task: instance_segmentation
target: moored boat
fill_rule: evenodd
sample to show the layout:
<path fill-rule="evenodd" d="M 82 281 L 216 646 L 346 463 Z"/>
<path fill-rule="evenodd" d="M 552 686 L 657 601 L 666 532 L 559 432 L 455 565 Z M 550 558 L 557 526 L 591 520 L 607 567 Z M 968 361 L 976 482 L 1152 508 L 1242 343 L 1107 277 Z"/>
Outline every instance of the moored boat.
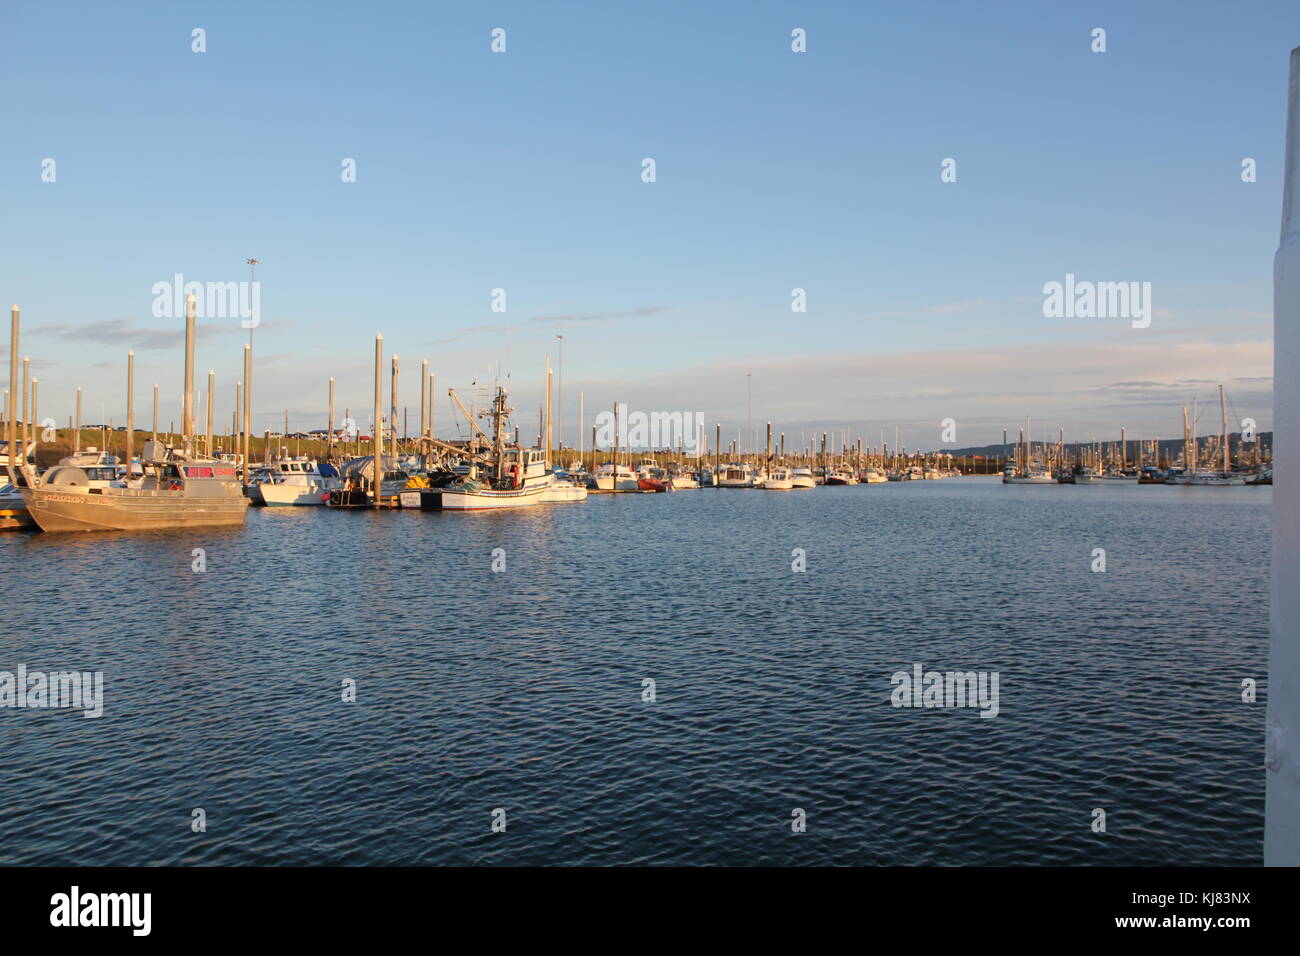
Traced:
<path fill-rule="evenodd" d="M 793 477 L 788 469 L 781 467 L 775 467 L 768 475 L 764 481 L 762 487 L 768 490 L 790 490 L 794 488 Z"/>

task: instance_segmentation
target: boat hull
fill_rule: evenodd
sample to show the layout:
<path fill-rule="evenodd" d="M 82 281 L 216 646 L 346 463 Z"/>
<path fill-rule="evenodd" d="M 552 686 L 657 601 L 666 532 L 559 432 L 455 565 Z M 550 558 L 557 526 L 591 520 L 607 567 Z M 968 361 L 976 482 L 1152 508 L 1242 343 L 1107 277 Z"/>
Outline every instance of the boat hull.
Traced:
<path fill-rule="evenodd" d="M 767 490 L 792 490 L 795 486 L 792 480 L 787 478 L 785 479 L 769 478 L 764 482 L 762 487 Z"/>
<path fill-rule="evenodd" d="M 588 494 L 588 490 L 585 486 L 576 483 L 568 484 L 556 484 L 546 489 L 540 499 L 544 503 L 572 502 L 585 500 Z"/>
<path fill-rule="evenodd" d="M 637 479 L 629 477 L 620 477 L 616 480 L 612 475 L 597 475 L 595 479 L 595 490 L 602 492 L 627 492 L 640 490 Z"/>
<path fill-rule="evenodd" d="M 443 489 L 441 497 L 441 506 L 443 511 L 475 511 L 500 510 L 532 506 L 542 502 L 544 493 L 549 489 L 545 486 L 503 491 L 488 489 L 467 490 L 460 488 L 451 488 Z"/>
<path fill-rule="evenodd" d="M 295 506 L 324 506 L 327 489 L 322 486 L 279 484 L 262 484 L 257 486 L 258 501 L 265 506 L 272 507 Z"/>
<path fill-rule="evenodd" d="M 21 530 L 35 528 L 35 523 L 29 513 L 26 505 L 19 495 L 6 496 L 0 503 L 0 531 Z"/>
<path fill-rule="evenodd" d="M 240 495 L 201 497 L 178 492 L 131 489 L 115 489 L 113 494 L 79 492 L 66 489 L 49 490 L 38 487 L 21 489 L 30 517 L 43 531 L 51 533 L 66 532 L 166 530 L 199 527 L 237 526 L 243 524 L 249 505 L 248 499 Z"/>

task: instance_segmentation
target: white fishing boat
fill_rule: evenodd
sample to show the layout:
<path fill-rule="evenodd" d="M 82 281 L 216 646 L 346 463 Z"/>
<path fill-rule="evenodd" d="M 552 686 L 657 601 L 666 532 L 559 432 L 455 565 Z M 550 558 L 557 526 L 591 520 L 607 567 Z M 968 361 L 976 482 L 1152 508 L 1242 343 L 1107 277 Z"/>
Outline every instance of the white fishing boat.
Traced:
<path fill-rule="evenodd" d="M 476 469 L 472 476 L 458 477 L 456 482 L 440 489 L 441 507 L 443 511 L 478 511 L 512 509 L 532 506 L 542 502 L 555 481 L 555 475 L 549 471 L 545 450 L 506 447 L 504 440 L 505 428 L 510 410 L 506 405 L 506 391 L 498 386 L 490 413 L 493 426 L 491 460 Z"/>
<path fill-rule="evenodd" d="M 269 506 L 323 506 L 328 493 L 341 487 L 342 483 L 338 471 L 328 463 L 320 464 L 305 458 L 274 461 L 270 467 L 271 477 L 250 487 L 249 496 L 254 503 Z"/>
<path fill-rule="evenodd" d="M 739 462 L 734 462 L 723 465 L 718 480 L 718 488 L 755 488 L 753 470 L 747 463 Z"/>
<path fill-rule="evenodd" d="M 696 475 L 686 470 L 671 470 L 669 474 L 669 481 L 670 485 L 673 490 L 694 490 L 700 488 L 700 482 Z"/>
<path fill-rule="evenodd" d="M 783 467 L 775 467 L 768 475 L 762 484 L 763 488 L 769 490 L 790 490 L 794 488 L 793 478 L 790 470 Z"/>
<path fill-rule="evenodd" d="M 886 483 L 888 479 L 885 473 L 879 469 L 872 468 L 865 471 L 862 478 L 863 482 L 868 484 L 881 483 Z"/>
<path fill-rule="evenodd" d="M 815 479 L 810 468 L 806 467 L 797 467 L 792 469 L 790 475 L 792 489 L 799 489 L 812 488 L 816 487 Z"/>
<path fill-rule="evenodd" d="M 626 464 L 605 463 L 600 466 L 592 477 L 594 484 L 594 490 L 602 492 L 634 492 L 640 490 L 636 474 Z"/>
<path fill-rule="evenodd" d="M 541 503 L 572 502 L 586 500 L 589 491 L 585 485 L 568 478 L 558 478 L 543 491 Z"/>

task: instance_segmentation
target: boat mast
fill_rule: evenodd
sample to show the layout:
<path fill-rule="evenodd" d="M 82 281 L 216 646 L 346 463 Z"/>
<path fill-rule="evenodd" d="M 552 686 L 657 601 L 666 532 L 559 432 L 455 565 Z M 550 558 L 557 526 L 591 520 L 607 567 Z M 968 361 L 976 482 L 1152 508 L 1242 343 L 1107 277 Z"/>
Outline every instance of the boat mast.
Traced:
<path fill-rule="evenodd" d="M 9 388 L 6 414 L 8 465 L 8 481 L 18 486 L 17 471 L 19 461 L 16 451 L 17 440 L 15 411 L 17 404 L 17 393 L 20 314 L 19 308 L 15 303 L 11 310 L 11 328 Z"/>
<path fill-rule="evenodd" d="M 185 354 L 184 359 L 184 385 L 182 427 L 182 452 L 188 456 L 192 453 L 191 444 L 194 433 L 194 394 L 195 322 L 196 302 L 195 297 L 191 292 L 186 298 Z"/>
<path fill-rule="evenodd" d="M 1196 400 L 1193 396 L 1192 403 L 1192 413 L 1190 426 L 1191 430 L 1192 456 L 1192 463 L 1191 473 L 1195 473 L 1196 467 L 1198 463 L 1199 455 L 1198 443 L 1195 430 L 1196 426 Z"/>
<path fill-rule="evenodd" d="M 1227 423 L 1226 412 L 1226 402 L 1223 384 L 1219 384 L 1219 388 L 1221 409 L 1221 432 L 1222 454 L 1222 470 L 1226 476 L 1230 470 L 1230 457 L 1228 443 Z"/>
<path fill-rule="evenodd" d="M 383 450 L 382 421 L 382 361 L 383 339 L 382 334 L 377 334 L 375 342 L 374 393 L 373 411 L 374 417 L 374 426 L 372 430 L 372 486 L 371 490 L 374 507 L 379 507 Z"/>
<path fill-rule="evenodd" d="M 506 414 L 505 403 L 506 398 L 504 389 L 498 385 L 496 397 L 493 404 L 493 448 L 496 465 L 496 479 L 499 484 L 504 478 L 504 444 L 503 440 L 504 424 Z M 525 475 L 521 474 L 520 477 L 521 483 Z"/>

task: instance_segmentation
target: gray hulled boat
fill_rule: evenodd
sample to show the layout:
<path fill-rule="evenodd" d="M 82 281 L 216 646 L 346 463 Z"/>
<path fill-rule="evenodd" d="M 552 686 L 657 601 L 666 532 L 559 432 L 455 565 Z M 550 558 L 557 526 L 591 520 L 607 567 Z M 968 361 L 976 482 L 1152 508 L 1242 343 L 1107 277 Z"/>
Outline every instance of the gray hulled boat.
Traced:
<path fill-rule="evenodd" d="M 233 462 L 195 456 L 193 401 L 195 326 L 194 296 L 187 297 L 182 448 L 171 448 L 158 441 L 146 441 L 142 461 L 145 472 L 143 478 L 107 483 L 95 480 L 72 459 L 39 477 L 30 466 L 19 469 L 19 488 L 31 518 L 45 532 L 154 530 L 239 525 L 244 521 L 249 504 Z M 133 431 L 131 394 L 133 387 L 130 363 L 128 367 L 128 462 Z"/>
<path fill-rule="evenodd" d="M 93 487 L 84 469 L 73 465 L 54 467 L 34 486 L 20 488 L 31 518 L 45 532 L 154 530 L 242 524 L 249 504 L 232 463 L 189 456 L 147 441 L 143 458 L 147 475 L 124 486 Z"/>

